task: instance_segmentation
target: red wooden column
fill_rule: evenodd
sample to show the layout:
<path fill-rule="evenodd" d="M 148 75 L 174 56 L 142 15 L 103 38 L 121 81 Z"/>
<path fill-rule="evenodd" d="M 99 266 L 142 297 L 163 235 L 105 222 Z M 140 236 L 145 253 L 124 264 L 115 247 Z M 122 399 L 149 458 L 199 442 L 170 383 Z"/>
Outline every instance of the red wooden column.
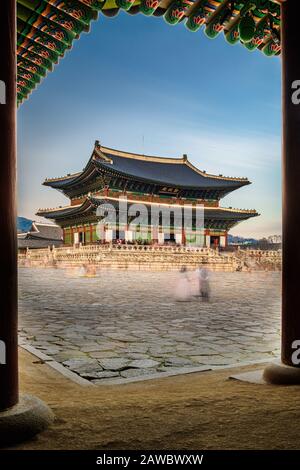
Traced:
<path fill-rule="evenodd" d="M 299 194 L 300 182 L 300 61 L 299 48 L 300 0 L 288 0 L 282 4 L 282 55 L 283 131 L 282 166 L 283 174 L 283 260 L 282 283 L 282 363 L 299 368 L 300 364 L 295 364 L 295 359 L 296 341 L 300 342 L 300 253 L 299 249 L 300 233 L 300 198 Z"/>
<path fill-rule="evenodd" d="M 0 216 L 1 238 L 0 263 L 1 288 L 0 303 L 0 340 L 4 342 L 6 351 L 6 364 L 0 364 L 0 411 L 13 406 L 18 402 L 18 367 L 17 344 L 17 255 L 16 232 L 16 205 L 15 201 L 16 187 L 16 51 L 16 0 L 11 0 L 0 1 L 0 79 L 5 85 L 5 104 L 0 104 L 0 140 L 1 144 L 0 155 Z"/>
<path fill-rule="evenodd" d="M 186 234 L 185 229 L 186 228 L 182 227 L 182 232 L 181 234 L 182 240 L 181 244 L 182 246 L 186 246 Z"/>

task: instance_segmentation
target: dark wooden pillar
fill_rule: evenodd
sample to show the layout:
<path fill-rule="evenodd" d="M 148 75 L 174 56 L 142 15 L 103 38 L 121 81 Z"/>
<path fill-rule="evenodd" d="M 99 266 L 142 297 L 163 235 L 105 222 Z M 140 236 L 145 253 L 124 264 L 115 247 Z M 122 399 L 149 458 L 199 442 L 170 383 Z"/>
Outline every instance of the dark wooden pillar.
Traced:
<path fill-rule="evenodd" d="M 287 365 L 300 367 L 292 356 L 297 348 L 295 341 L 300 341 L 300 52 L 299 43 L 300 0 L 288 0 L 282 4 L 282 82 L 283 104 L 283 140 L 282 159 L 283 181 L 283 260 L 282 283 L 282 362 Z"/>
<path fill-rule="evenodd" d="M 17 350 L 17 260 L 16 237 L 16 206 L 15 202 L 16 186 L 16 54 L 15 50 L 16 44 L 16 0 L 6 0 L 0 2 L 0 77 L 3 91 L 5 83 L 5 98 L 0 105 L 0 231 L 1 237 L 0 260 L 0 340 L 5 343 L 6 355 L 6 364 L 0 364 L 0 411 L 13 406 L 18 402 L 18 373 Z"/>

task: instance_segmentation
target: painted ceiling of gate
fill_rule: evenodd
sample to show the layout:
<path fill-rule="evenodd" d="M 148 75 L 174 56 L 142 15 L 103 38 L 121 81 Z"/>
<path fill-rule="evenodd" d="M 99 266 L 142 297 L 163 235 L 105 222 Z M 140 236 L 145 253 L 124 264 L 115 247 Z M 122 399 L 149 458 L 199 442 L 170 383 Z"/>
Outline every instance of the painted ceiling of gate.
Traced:
<path fill-rule="evenodd" d="M 18 104 L 23 102 L 72 46 L 73 41 L 79 38 L 81 33 L 89 31 L 92 21 L 97 20 L 100 14 L 110 17 L 115 17 L 121 9 L 132 15 L 139 13 L 149 16 L 161 17 L 169 24 L 174 26 L 183 23 L 189 31 L 196 32 L 202 29 L 208 38 L 214 38 L 222 33 L 228 43 L 232 45 L 241 43 L 250 51 L 259 49 L 268 57 L 279 55 L 281 51 L 280 38 L 280 5 L 274 0 L 145 0 L 17 0 L 17 30 L 18 34 L 17 43 L 18 47 L 17 52 L 18 69 L 17 82 Z"/>

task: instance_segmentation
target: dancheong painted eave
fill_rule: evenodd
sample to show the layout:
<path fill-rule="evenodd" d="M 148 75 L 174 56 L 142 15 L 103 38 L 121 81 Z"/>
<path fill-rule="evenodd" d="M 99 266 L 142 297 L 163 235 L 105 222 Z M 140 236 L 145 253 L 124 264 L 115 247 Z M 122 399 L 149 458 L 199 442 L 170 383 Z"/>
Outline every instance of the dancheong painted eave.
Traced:
<path fill-rule="evenodd" d="M 79 38 L 81 33 L 90 31 L 91 22 L 97 19 L 100 13 L 108 17 L 115 17 L 121 9 L 132 15 L 141 13 L 147 16 L 163 17 L 166 22 L 171 25 L 184 24 L 189 31 L 196 32 L 202 28 L 208 38 L 214 38 L 223 33 L 228 43 L 233 45 L 239 43 L 243 44 L 250 51 L 260 49 L 266 56 L 277 56 L 281 53 L 280 32 L 280 5 L 274 0 L 95 0 L 17 0 L 17 46 L 17 62 L 18 68 L 17 81 L 18 103 L 22 103 L 59 61 L 72 46 L 74 40 Z"/>
<path fill-rule="evenodd" d="M 114 205 L 117 207 L 122 200 L 127 202 L 128 205 L 137 203 L 135 200 L 125 199 L 121 197 L 88 197 L 82 204 L 63 206 L 55 208 L 51 208 L 39 209 L 36 215 L 51 219 L 58 219 L 76 215 L 81 215 L 96 209 L 99 205 L 109 203 Z M 255 217 L 261 215 L 254 209 L 246 209 L 228 208 L 217 206 L 219 207 L 204 207 L 205 212 L 212 217 L 216 217 L 222 215 L 222 217 L 231 219 L 231 218 L 239 220 L 246 219 L 250 217 Z M 146 207 L 157 206 L 161 207 L 165 206 L 171 209 L 177 206 L 174 204 L 168 204 L 142 201 Z M 195 209 L 196 206 L 185 203 L 184 206 L 180 203 L 177 207 L 190 207 Z"/>
<path fill-rule="evenodd" d="M 39 209 L 36 215 L 48 219 L 53 220 L 58 224 L 62 224 L 66 225 L 71 224 L 77 219 L 87 218 L 96 222 L 98 219 L 96 211 L 99 206 L 109 204 L 109 206 L 113 206 L 117 209 L 122 198 L 104 197 L 88 197 L 83 203 L 75 206 L 67 206 L 50 209 Z M 204 219 L 206 224 L 220 224 L 228 230 L 232 228 L 240 222 L 259 216 L 256 210 L 252 210 L 218 207 L 204 207 Z M 172 210 L 176 207 L 176 204 L 153 203 L 154 202 L 142 202 L 148 208 L 146 209 L 151 210 L 151 206 L 159 206 L 160 209 L 165 206 Z M 129 206 L 136 203 L 136 201 L 125 198 L 129 208 Z M 185 202 L 184 206 L 179 204 L 179 207 L 189 207 Z M 195 210 L 195 206 L 190 206 L 192 208 Z"/>
<path fill-rule="evenodd" d="M 227 194 L 243 186 L 249 185 L 250 181 L 246 178 L 227 177 L 222 175 L 213 175 L 200 170 L 190 163 L 186 155 L 180 158 L 173 158 L 150 156 L 121 151 L 102 146 L 98 141 L 96 141 L 92 154 L 86 166 L 82 172 L 77 173 L 58 178 L 46 179 L 43 184 L 62 191 L 67 196 L 76 193 L 76 187 L 80 191 L 82 187 L 92 183 L 103 177 L 118 177 L 126 181 L 130 180 L 138 184 L 143 182 L 148 184 L 150 193 L 155 192 L 155 186 L 166 186 L 169 188 L 177 188 L 178 193 L 183 190 L 196 190 L 213 191 L 218 192 L 219 198 L 223 197 Z"/>

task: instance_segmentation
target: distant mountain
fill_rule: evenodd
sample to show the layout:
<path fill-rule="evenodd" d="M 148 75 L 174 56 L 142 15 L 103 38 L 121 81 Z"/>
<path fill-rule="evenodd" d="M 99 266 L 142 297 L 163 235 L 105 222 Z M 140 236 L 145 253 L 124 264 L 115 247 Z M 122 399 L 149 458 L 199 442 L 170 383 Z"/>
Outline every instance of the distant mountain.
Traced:
<path fill-rule="evenodd" d="M 31 220 L 23 217 L 17 217 L 17 228 L 18 232 L 27 232 L 31 228 L 32 222 Z"/>
<path fill-rule="evenodd" d="M 237 244 L 250 245 L 254 245 L 258 243 L 258 240 L 253 238 L 246 238 L 238 236 L 234 236 L 229 234 L 228 237 L 228 243 L 231 244 Z"/>

